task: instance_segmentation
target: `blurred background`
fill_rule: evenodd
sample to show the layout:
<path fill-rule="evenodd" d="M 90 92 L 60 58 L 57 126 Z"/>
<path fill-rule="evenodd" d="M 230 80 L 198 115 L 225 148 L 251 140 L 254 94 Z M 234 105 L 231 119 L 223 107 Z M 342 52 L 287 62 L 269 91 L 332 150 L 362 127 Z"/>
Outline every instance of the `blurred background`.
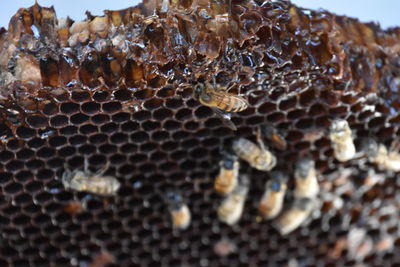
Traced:
<path fill-rule="evenodd" d="M 373 21 L 380 23 L 383 28 L 392 27 L 400 24 L 398 12 L 400 8 L 400 0 L 337 0 L 333 1 L 327 0 L 323 1 L 319 0 L 291 0 L 296 4 L 302 7 L 314 9 L 323 8 L 331 11 L 337 14 L 360 18 L 359 19 L 364 22 Z M 85 11 L 89 9 L 93 15 L 100 15 L 104 9 L 113 9 L 111 10 L 122 9 L 137 4 L 140 0 L 117 0 L 113 1 L 107 0 L 71 0 L 67 1 L 53 0 L 38 0 L 39 4 L 46 6 L 54 5 L 58 17 L 64 17 L 69 16 L 75 20 L 81 20 L 85 18 Z M 28 7 L 34 4 L 36 0 L 1 0 L 0 23 L 0 27 L 8 27 L 8 23 L 11 16 L 21 7 Z"/>

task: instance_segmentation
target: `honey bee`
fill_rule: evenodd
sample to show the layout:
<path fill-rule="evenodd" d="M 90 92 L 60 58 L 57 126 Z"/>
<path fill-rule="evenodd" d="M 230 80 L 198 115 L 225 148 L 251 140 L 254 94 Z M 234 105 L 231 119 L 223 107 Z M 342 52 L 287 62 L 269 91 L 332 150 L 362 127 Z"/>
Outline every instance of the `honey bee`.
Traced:
<path fill-rule="evenodd" d="M 85 208 L 81 201 L 72 201 L 65 205 L 63 209 L 64 211 L 65 212 L 72 215 L 81 213 Z"/>
<path fill-rule="evenodd" d="M 266 138 L 268 138 L 277 149 L 284 150 L 287 148 L 287 143 L 284 137 L 282 132 L 278 131 L 279 130 L 269 124 L 268 124 L 263 127 L 262 128 L 263 133 Z"/>
<path fill-rule="evenodd" d="M 115 195 L 119 188 L 121 184 L 115 177 L 109 176 L 104 176 L 105 171 L 108 169 L 109 164 L 106 164 L 106 166 L 95 173 L 91 173 L 88 167 L 88 163 L 85 159 L 84 166 L 84 171 L 78 170 L 73 171 L 67 170 L 63 173 L 62 178 L 62 182 L 65 188 L 74 190 L 79 191 L 86 191 L 95 194 L 103 196 L 110 196 Z"/>
<path fill-rule="evenodd" d="M 240 112 L 246 109 L 249 105 L 247 101 L 241 96 L 229 93 L 227 90 L 217 89 L 215 85 L 213 86 L 208 83 L 200 83 L 196 85 L 194 92 L 194 97 L 203 105 L 210 107 L 214 112 L 218 116 L 223 119 L 222 121 L 230 128 L 236 131 L 236 127 L 231 120 L 229 113 L 236 112 Z"/>
<path fill-rule="evenodd" d="M 219 220 L 229 225 L 232 225 L 238 222 L 242 214 L 246 198 L 248 193 L 249 187 L 249 179 L 247 175 L 242 175 L 240 181 L 232 193 L 225 198 L 222 202 L 218 208 L 218 212 Z"/>
<path fill-rule="evenodd" d="M 264 171 L 268 171 L 275 167 L 277 162 L 276 158 L 269 150 L 265 148 L 264 144 L 261 139 L 261 137 L 258 133 L 257 138 L 259 146 L 248 140 L 244 138 L 240 138 L 234 141 L 232 147 L 235 153 L 242 159 L 246 161 L 253 167 L 259 170 Z"/>
<path fill-rule="evenodd" d="M 93 257 L 91 262 L 88 267 L 102 267 L 106 266 L 111 263 L 115 261 L 115 257 L 109 252 L 105 251 L 103 251 Z"/>
<path fill-rule="evenodd" d="M 218 175 L 215 180 L 214 185 L 215 190 L 219 193 L 223 195 L 226 195 L 230 193 L 234 190 L 238 183 L 239 167 L 239 162 L 236 156 L 230 155 L 227 154 L 220 162 L 220 170 Z"/>
<path fill-rule="evenodd" d="M 335 158 L 342 163 L 351 159 L 355 156 L 356 151 L 352 136 L 352 132 L 347 121 L 342 119 L 338 119 L 333 121 L 330 128 L 330 132 L 329 136 L 333 146 Z"/>
<path fill-rule="evenodd" d="M 272 219 L 276 217 L 281 211 L 283 206 L 284 200 L 285 195 L 287 190 L 287 184 L 288 176 L 282 172 L 276 171 L 271 173 L 271 179 L 267 182 L 265 187 L 265 191 L 261 199 L 259 206 L 259 211 L 261 215 L 264 219 Z"/>
<path fill-rule="evenodd" d="M 383 166 L 388 170 L 390 170 L 396 172 L 400 172 L 400 144 L 399 140 L 395 140 L 392 144 L 388 151 L 387 151 L 385 146 L 384 145 L 380 145 L 380 150 L 382 154 L 386 155 L 386 159 L 384 162 Z"/>
<path fill-rule="evenodd" d="M 368 157 L 370 161 L 388 170 L 396 172 L 400 172 L 400 153 L 398 152 L 400 148 L 400 144 L 399 140 L 394 141 L 388 151 L 386 146 L 382 144 L 378 144 L 373 138 L 365 138 L 362 143 L 362 149 Z"/>
<path fill-rule="evenodd" d="M 224 111 L 229 112 L 240 112 L 246 109 L 249 105 L 247 101 L 242 97 L 238 95 L 232 94 L 226 91 L 227 90 L 218 89 L 214 86 L 208 84 L 199 83 L 195 88 L 195 96 L 199 101 L 202 104 L 213 108 L 217 108 Z"/>
<path fill-rule="evenodd" d="M 168 205 L 169 211 L 171 215 L 173 228 L 176 229 L 184 230 L 188 228 L 191 222 L 191 215 L 190 211 L 188 207 L 184 202 L 182 195 L 179 192 L 175 191 L 169 191 L 166 195 L 166 201 Z"/>
<path fill-rule="evenodd" d="M 221 239 L 214 244 L 214 253 L 220 257 L 225 257 L 237 251 L 237 246 L 231 240 L 227 239 Z"/>
<path fill-rule="evenodd" d="M 296 198 L 290 209 L 284 212 L 276 221 L 275 226 L 279 232 L 283 235 L 285 235 L 295 230 L 306 220 L 313 210 L 315 204 L 313 199 L 307 198 Z"/>
<path fill-rule="evenodd" d="M 296 183 L 295 186 L 295 190 L 294 194 L 296 198 L 315 198 L 319 192 L 319 186 L 316 173 L 315 166 L 315 162 L 311 158 L 307 157 L 301 159 L 297 161 L 294 174 Z"/>
<path fill-rule="evenodd" d="M 375 250 L 379 253 L 380 253 L 393 250 L 394 244 L 394 238 L 389 235 L 385 235 L 375 242 Z"/>

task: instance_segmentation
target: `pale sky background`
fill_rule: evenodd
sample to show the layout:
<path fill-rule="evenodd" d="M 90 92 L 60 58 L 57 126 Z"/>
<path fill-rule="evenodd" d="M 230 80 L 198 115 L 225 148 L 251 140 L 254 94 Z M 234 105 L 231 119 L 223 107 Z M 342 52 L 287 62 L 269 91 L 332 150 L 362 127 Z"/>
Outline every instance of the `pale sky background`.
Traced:
<path fill-rule="evenodd" d="M 399 13 L 400 7 L 400 0 L 291 0 L 296 4 L 303 7 L 315 9 L 322 8 L 329 10 L 337 14 L 360 18 L 362 22 L 375 21 L 380 23 L 383 28 L 400 25 Z M 69 16 L 75 20 L 80 20 L 85 18 L 85 11 L 89 9 L 93 15 L 100 15 L 104 9 L 113 9 L 111 10 L 122 9 L 137 4 L 139 0 L 49 0 L 37 0 L 41 5 L 46 6 L 54 5 L 57 13 L 57 17 L 64 17 Z M 21 7 L 28 7 L 34 4 L 35 0 L 1 0 L 0 19 L 0 27 L 8 27 L 8 23 L 11 16 Z"/>

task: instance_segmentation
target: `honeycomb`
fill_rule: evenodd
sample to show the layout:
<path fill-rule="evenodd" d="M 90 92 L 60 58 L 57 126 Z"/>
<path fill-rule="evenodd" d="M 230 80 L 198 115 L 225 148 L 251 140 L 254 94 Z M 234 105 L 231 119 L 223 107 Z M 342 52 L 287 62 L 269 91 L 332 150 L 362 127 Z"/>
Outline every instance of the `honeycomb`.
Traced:
<path fill-rule="evenodd" d="M 296 7 L 288 1 L 233 0 L 228 3 L 217 0 L 148 0 L 137 6 L 117 11 L 106 10 L 104 16 L 94 16 L 88 12 L 86 21 L 75 22 L 70 19 L 57 19 L 54 9 L 36 5 L 20 9 L 11 19 L 8 29 L 0 29 L 0 146 L 0 231 L 0 266 L 267 266 L 377 266 L 400 266 L 399 192 L 400 175 L 372 164 L 362 157 L 342 163 L 335 160 L 327 131 L 333 118 L 342 118 L 349 122 L 358 148 L 363 137 L 372 136 L 388 147 L 400 134 L 400 85 L 399 28 L 381 29 L 378 25 L 361 23 L 356 19 Z M 231 227 L 219 222 L 216 210 L 222 198 L 213 190 L 214 177 L 218 172 L 221 147 L 231 143 L 234 137 L 244 137 L 254 141 L 256 128 L 268 122 L 285 134 L 286 150 L 275 148 L 265 139 L 278 160 L 277 168 L 293 172 L 292 162 L 309 154 L 315 160 L 321 189 L 319 206 L 301 227 L 287 236 L 281 236 L 269 221 L 257 221 L 257 206 L 269 175 L 241 163 L 241 171 L 250 174 L 251 185 L 241 222 Z M 231 117 L 238 130 L 233 132 L 209 107 L 203 106 L 193 97 L 193 86 L 214 78 L 218 84 L 246 98 L 251 107 Z M 115 197 L 103 197 L 64 189 L 60 177 L 65 170 L 82 169 L 86 158 L 93 172 L 110 163 L 106 174 L 114 176 L 122 183 Z M 163 195 L 169 189 L 180 189 L 192 213 L 192 223 L 186 231 L 173 231 Z M 287 195 L 288 204 L 293 196 Z"/>

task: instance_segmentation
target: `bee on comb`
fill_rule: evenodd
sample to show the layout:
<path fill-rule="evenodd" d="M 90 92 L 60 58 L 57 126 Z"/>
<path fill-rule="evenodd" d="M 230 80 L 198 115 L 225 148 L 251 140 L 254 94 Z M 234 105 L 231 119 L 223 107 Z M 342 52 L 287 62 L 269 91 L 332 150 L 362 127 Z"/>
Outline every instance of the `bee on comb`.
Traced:
<path fill-rule="evenodd" d="M 362 150 L 368 158 L 370 162 L 374 163 L 382 167 L 387 170 L 398 172 L 400 171 L 400 141 L 398 140 L 393 141 L 389 149 L 383 144 L 378 144 L 374 138 L 369 137 L 362 140 L 361 147 Z"/>
<path fill-rule="evenodd" d="M 296 162 L 294 175 L 296 184 L 295 185 L 295 190 L 294 195 L 298 198 L 304 197 L 311 198 L 315 198 L 319 192 L 319 186 L 316 172 L 315 167 L 315 163 L 313 159 L 309 157 L 305 157 L 300 159 Z"/>
<path fill-rule="evenodd" d="M 240 158 L 248 162 L 252 167 L 262 171 L 269 171 L 274 168 L 277 162 L 276 158 L 265 146 L 262 140 L 260 131 L 258 131 L 257 137 L 258 145 L 257 145 L 249 140 L 244 138 L 240 138 L 233 141 L 232 149 Z"/>
<path fill-rule="evenodd" d="M 230 118 L 230 113 L 234 113 L 244 111 L 249 105 L 247 101 L 242 97 L 236 94 L 229 93 L 227 88 L 222 88 L 216 85 L 215 78 L 213 76 L 213 85 L 207 82 L 203 83 L 199 83 L 195 86 L 194 93 L 194 98 L 198 100 L 201 104 L 207 106 L 211 108 L 217 116 L 221 118 L 224 124 L 233 130 L 236 130 L 236 127 L 233 123 Z"/>
<path fill-rule="evenodd" d="M 295 230 L 307 219 L 313 210 L 315 206 L 315 200 L 308 198 L 296 198 L 289 209 L 285 211 L 282 215 L 278 217 L 277 221 L 275 222 L 275 226 L 279 232 L 283 235 L 288 234 Z"/>
<path fill-rule="evenodd" d="M 239 163 L 238 158 L 234 155 L 230 154 L 226 152 L 223 156 L 223 158 L 220 162 L 220 169 L 214 183 L 214 188 L 219 194 L 226 195 L 230 193 L 234 190 L 238 183 L 239 167 Z"/>
<path fill-rule="evenodd" d="M 335 157 L 338 161 L 343 162 L 347 161 L 351 159 L 355 156 L 356 152 L 355 146 L 353 141 L 352 132 L 347 121 L 342 119 L 333 120 L 330 129 L 329 136 L 332 143 L 333 148 Z"/>
<path fill-rule="evenodd" d="M 220 205 L 218 209 L 218 214 L 220 221 L 221 221 L 229 225 L 233 225 L 239 221 L 242 215 L 245 202 L 248 193 L 249 187 L 249 179 L 247 175 L 242 175 L 238 184 L 232 193 L 225 198 Z"/>
<path fill-rule="evenodd" d="M 168 207 L 172 220 L 172 225 L 174 229 L 177 229 L 184 230 L 188 228 L 190 224 L 191 220 L 191 215 L 190 211 L 188 207 L 185 203 L 183 197 L 181 193 L 177 191 L 168 191 L 165 195 L 165 199 L 167 203 Z"/>
<path fill-rule="evenodd" d="M 93 174 L 88 167 L 88 162 L 85 158 L 84 165 L 84 170 L 75 170 L 71 171 L 67 169 L 64 172 L 62 176 L 62 182 L 65 188 L 74 190 L 79 191 L 84 191 L 103 196 L 110 196 L 115 195 L 119 188 L 121 184 L 115 177 L 111 176 L 105 176 L 104 174 L 108 168 L 109 164 L 108 162 L 103 168 Z"/>
<path fill-rule="evenodd" d="M 259 212 L 264 219 L 272 219 L 276 217 L 281 211 L 284 203 L 285 193 L 286 195 L 287 187 L 288 175 L 282 172 L 278 171 L 271 172 L 271 179 L 268 180 L 265 186 L 265 190 L 259 204 Z"/>

